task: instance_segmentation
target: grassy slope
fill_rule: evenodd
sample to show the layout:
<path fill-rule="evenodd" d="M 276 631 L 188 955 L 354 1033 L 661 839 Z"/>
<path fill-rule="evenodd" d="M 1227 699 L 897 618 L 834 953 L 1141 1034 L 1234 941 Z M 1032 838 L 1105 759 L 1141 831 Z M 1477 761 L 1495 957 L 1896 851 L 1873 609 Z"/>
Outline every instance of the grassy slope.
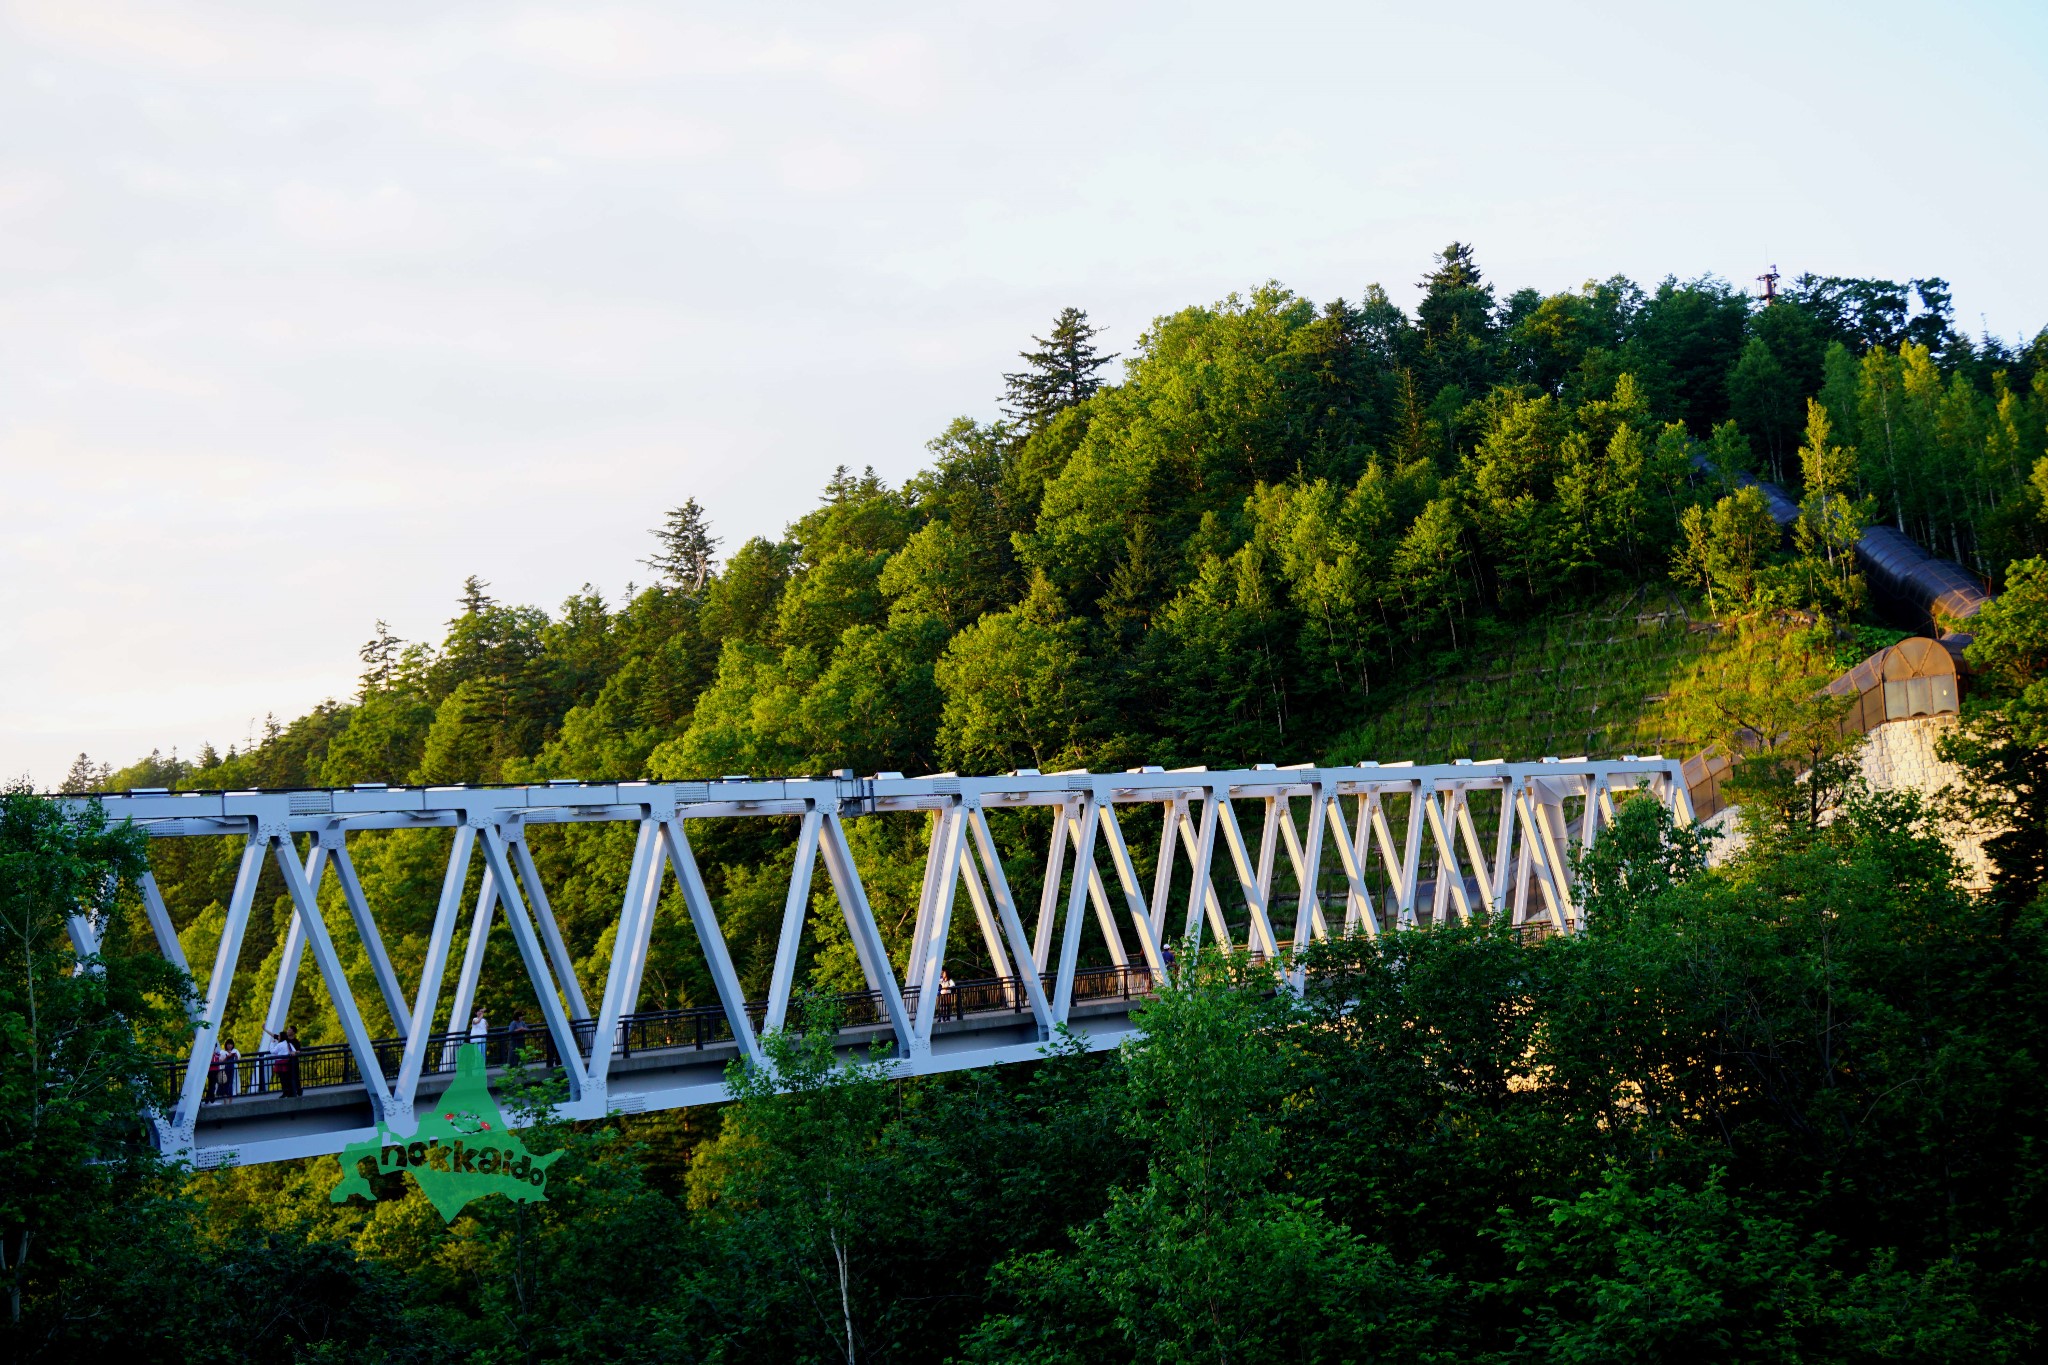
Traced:
<path fill-rule="evenodd" d="M 1498 640 L 1484 641 L 1460 655 L 1452 669 L 1402 686 L 1379 700 L 1374 717 L 1341 737 L 1325 757 L 1334 764 L 1364 760 L 1442 762 L 1457 758 L 1527 760 L 1547 755 L 1613 757 L 1626 753 L 1683 756 L 1700 747 L 1668 702 L 1715 639 L 1703 610 L 1660 587 L 1647 586 L 1593 607 L 1549 614 Z"/>

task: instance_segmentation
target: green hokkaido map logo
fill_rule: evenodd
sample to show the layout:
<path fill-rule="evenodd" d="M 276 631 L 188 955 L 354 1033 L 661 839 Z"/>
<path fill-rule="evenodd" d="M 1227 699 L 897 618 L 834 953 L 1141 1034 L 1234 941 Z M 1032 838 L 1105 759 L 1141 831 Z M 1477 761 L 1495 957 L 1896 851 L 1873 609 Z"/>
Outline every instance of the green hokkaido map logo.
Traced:
<path fill-rule="evenodd" d="M 397 1136 L 380 1122 L 377 1137 L 347 1146 L 341 1155 L 342 1179 L 330 1197 L 337 1204 L 357 1195 L 374 1199 L 373 1176 L 407 1170 L 443 1219 L 450 1222 L 473 1200 L 497 1193 L 520 1202 L 544 1201 L 548 1169 L 562 1154 L 558 1151 L 535 1157 L 509 1129 L 489 1089 L 481 1047 L 470 1042 L 458 1050 L 456 1078 L 437 1104 L 437 1111 L 423 1119 L 411 1139 Z"/>

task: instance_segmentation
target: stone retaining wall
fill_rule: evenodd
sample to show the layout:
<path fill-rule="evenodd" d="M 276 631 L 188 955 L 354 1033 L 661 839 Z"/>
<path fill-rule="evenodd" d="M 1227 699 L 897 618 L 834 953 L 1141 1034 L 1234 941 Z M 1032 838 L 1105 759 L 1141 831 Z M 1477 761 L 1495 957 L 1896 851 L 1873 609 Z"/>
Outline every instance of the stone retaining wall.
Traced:
<path fill-rule="evenodd" d="M 1870 732 L 1858 753 L 1863 776 L 1875 790 L 1917 790 L 1933 801 L 1945 787 L 1961 782 L 1962 769 L 1937 757 L 1936 744 L 1940 737 L 1955 730 L 1959 718 L 1952 714 L 1920 717 L 1884 724 Z M 1989 887 L 1991 868 L 1979 838 L 1968 831 L 1950 825 L 1942 831 L 1964 867 L 1964 884 L 1977 891 Z"/>
<path fill-rule="evenodd" d="M 1874 790 L 1916 790 L 1934 802 L 1944 788 L 1961 780 L 1961 769 L 1937 757 L 1936 742 L 1957 725 L 1957 716 L 1948 714 L 1887 722 L 1869 731 L 1857 753 L 1863 777 Z M 1989 886 L 1991 867 L 1978 838 L 1966 830 L 1951 826 L 1942 831 L 1964 867 L 1964 885 L 1976 891 Z M 1724 808 L 1703 823 L 1721 834 L 1709 859 L 1716 867 L 1735 856 L 1746 842 L 1737 825 L 1737 807 Z"/>

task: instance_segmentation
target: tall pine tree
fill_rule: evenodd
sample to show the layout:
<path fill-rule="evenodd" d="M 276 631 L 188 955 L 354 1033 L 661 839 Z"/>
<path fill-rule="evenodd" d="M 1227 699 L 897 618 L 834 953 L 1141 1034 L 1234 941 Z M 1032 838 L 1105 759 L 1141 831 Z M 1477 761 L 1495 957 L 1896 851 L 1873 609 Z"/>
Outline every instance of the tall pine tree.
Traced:
<path fill-rule="evenodd" d="M 705 511 L 694 497 L 669 512 L 663 525 L 652 532 L 660 543 L 660 552 L 641 562 L 656 570 L 673 586 L 689 593 L 702 592 L 715 567 L 715 553 L 721 539 L 712 535 Z"/>
<path fill-rule="evenodd" d="M 1059 412 L 1089 399 L 1103 384 L 1096 373 L 1118 354 L 1100 354 L 1091 341 L 1102 330 L 1090 325 L 1086 311 L 1069 306 L 1061 311 L 1049 338 L 1033 337 L 1038 349 L 1020 353 L 1028 368 L 1020 372 L 1005 374 L 1005 411 L 1032 431 L 1042 427 Z"/>
<path fill-rule="evenodd" d="M 1419 283 L 1424 293 L 1417 310 L 1428 396 L 1434 396 L 1447 386 L 1456 384 L 1468 397 L 1484 390 L 1492 380 L 1495 301 L 1493 287 L 1485 282 L 1470 245 L 1454 241 L 1442 252 L 1435 267 Z"/>

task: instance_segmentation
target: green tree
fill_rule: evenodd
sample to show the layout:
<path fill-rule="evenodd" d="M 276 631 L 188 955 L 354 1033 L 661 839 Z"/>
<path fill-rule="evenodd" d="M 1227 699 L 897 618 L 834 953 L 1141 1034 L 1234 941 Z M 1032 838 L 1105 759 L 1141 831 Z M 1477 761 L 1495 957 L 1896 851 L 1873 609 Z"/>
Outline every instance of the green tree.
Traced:
<path fill-rule="evenodd" d="M 1803 398 L 1821 391 L 1825 374 L 1822 340 L 1808 312 L 1795 301 L 1783 298 L 1750 314 L 1747 339 L 1729 372 L 1728 387 L 1732 416 L 1762 448 L 1773 480 L 1783 483 L 1787 479 L 1802 420 Z M 1829 402 L 1838 427 L 1852 445 L 1855 440 L 1853 402 L 1846 411 Z M 1843 360 L 1854 367 L 1844 348 Z"/>
<path fill-rule="evenodd" d="M 711 534 L 709 518 L 693 496 L 668 513 L 663 525 L 653 531 L 660 545 L 658 553 L 642 562 L 659 573 L 665 582 L 682 591 L 693 594 L 702 592 L 714 572 L 719 538 Z"/>
<path fill-rule="evenodd" d="M 647 759 L 649 773 L 661 780 L 707 779 L 729 774 L 780 775 L 802 771 L 809 748 L 801 719 L 802 700 L 819 673 L 816 657 L 806 649 L 778 651 L 728 638 L 712 685 L 699 697 L 685 734 L 656 748 Z"/>
<path fill-rule="evenodd" d="M 1455 649 L 1459 642 L 1458 624 L 1466 599 L 1466 586 L 1462 571 L 1466 555 L 1462 526 L 1456 505 L 1450 499 L 1438 498 L 1427 504 L 1402 537 L 1394 553 L 1391 567 L 1412 633 L 1423 637 L 1440 622 L 1449 644 Z"/>
<path fill-rule="evenodd" d="M 962 417 L 926 445 L 934 460 L 928 469 L 905 482 L 904 493 L 928 524 L 944 524 L 953 542 L 945 569 L 933 565 L 931 573 L 947 572 L 957 605 L 950 609 L 962 624 L 1014 600 L 1022 590 L 1013 538 L 1033 524 L 1040 487 L 1026 472 L 1026 457 L 1045 453 L 1084 414 L 1072 408 L 1046 428 L 1020 441 L 1016 430 L 1003 422 L 983 425 Z"/>
<path fill-rule="evenodd" d="M 1060 310 L 1049 338 L 1032 338 L 1038 349 L 1019 353 L 1027 368 L 1005 375 L 1005 406 L 1012 417 L 1033 432 L 1042 428 L 1059 412 L 1084 403 L 1102 387 L 1097 373 L 1117 355 L 1099 353 L 1092 340 L 1102 331 L 1089 323 L 1086 311 L 1070 306 Z"/>
<path fill-rule="evenodd" d="M 72 763 L 59 787 L 59 791 L 72 795 L 84 795 L 107 790 L 113 774 L 112 765 L 103 761 L 95 763 L 86 753 L 81 752 Z"/>
<path fill-rule="evenodd" d="M 160 1099 L 160 1054 L 151 1043 L 177 1037 L 191 999 L 189 981 L 153 953 L 123 951 L 122 919 L 134 911 L 133 880 L 146 866 L 141 832 L 110 826 L 97 801 L 72 809 L 18 785 L 0 791 L 0 963 L 0 1162 L 0 1268 L 15 1359 L 39 1352 L 38 1343 L 72 1336 L 67 1322 L 90 1305 L 88 1282 L 99 1268 L 119 1260 L 122 1241 L 150 1219 L 147 1205 L 162 1189 L 163 1170 L 146 1133 Z M 92 951 L 82 964 L 71 934 L 75 924 L 109 949 Z"/>
<path fill-rule="evenodd" d="M 2034 558 L 2013 563 L 2006 570 L 2004 592 L 1984 605 L 1971 620 L 1972 641 L 1964 653 L 1969 664 L 2005 692 L 2023 695 L 2048 679 L 2048 560 Z"/>
<path fill-rule="evenodd" d="M 1731 608 L 1745 609 L 1756 605 L 1763 590 L 1762 571 L 1772 558 L 1783 537 L 1762 491 L 1752 484 L 1718 500 L 1711 509 L 1696 506 L 1685 509 L 1680 518 L 1680 541 L 1674 555 L 1673 578 L 1706 592 L 1710 611 L 1720 613 L 1717 589 Z"/>
<path fill-rule="evenodd" d="M 889 559 L 887 552 L 871 552 L 852 547 L 834 548 L 802 571 L 785 590 L 778 609 L 776 636 L 786 646 L 806 648 L 823 658 L 830 655 L 845 632 L 855 627 L 877 627 L 887 622 L 888 608 L 881 580 Z"/>
<path fill-rule="evenodd" d="M 701 620 L 703 630 L 711 640 L 762 643 L 772 634 L 777 618 L 778 605 L 788 583 L 796 556 L 794 547 L 755 536 L 730 557 L 723 572 L 712 580 L 706 591 Z"/>
<path fill-rule="evenodd" d="M 973 572 L 972 547 L 945 522 L 934 521 L 919 530 L 885 565 L 877 583 L 881 592 L 890 599 L 890 620 L 931 617 L 953 632 L 974 621 L 988 605 L 985 582 Z"/>
<path fill-rule="evenodd" d="M 1940 753 L 1967 776 L 1950 795 L 1951 810 L 1978 832 L 1996 874 L 1994 891 L 2009 922 L 2020 907 L 2032 904 L 2048 881 L 2048 561 L 2036 558 L 2013 563 L 2007 570 L 2005 592 L 1985 605 L 1969 622 L 1974 636 L 1964 656 L 1976 673 L 1981 694 L 1969 704 L 1959 729 L 1940 740 Z"/>
<path fill-rule="evenodd" d="M 1289 745 L 1295 697 L 1292 642 L 1297 631 L 1272 575 L 1264 546 L 1254 541 L 1228 556 L 1206 555 L 1193 582 L 1156 615 L 1144 647 L 1145 670 L 1164 691 L 1172 719 L 1167 726 L 1183 752 L 1252 761 L 1249 756 Z"/>
<path fill-rule="evenodd" d="M 1468 393 L 1482 392 L 1492 375 L 1494 338 L 1494 289 L 1484 280 L 1471 245 L 1453 242 L 1444 249 L 1433 268 L 1418 283 L 1424 294 L 1417 306 L 1417 326 L 1433 390 L 1453 385 Z"/>
<path fill-rule="evenodd" d="M 360 694 L 365 696 L 392 686 L 403 659 L 405 641 L 395 635 L 384 620 L 377 619 L 373 637 L 360 648 L 359 655 L 363 668 L 360 680 Z"/>
<path fill-rule="evenodd" d="M 1562 399 L 1590 354 L 1620 352 L 1645 301 L 1641 289 L 1619 275 L 1602 282 L 1589 281 L 1577 291 L 1544 296 L 1526 290 L 1512 298 L 1503 318 L 1505 361 L 1516 378 Z"/>
<path fill-rule="evenodd" d="M 864 625 L 847 630 L 833 658 L 803 699 L 802 712 L 810 749 L 806 766 L 811 771 L 833 771 L 849 767 L 861 772 L 892 771 L 928 772 L 936 768 L 941 695 L 934 679 L 934 666 L 949 637 L 943 624 L 928 617 L 915 617 L 878 629 Z"/>
<path fill-rule="evenodd" d="M 1810 840 L 1859 781 L 1852 753 L 1863 737 L 1843 734 L 1840 724 L 1852 698 L 1832 696 L 1823 690 L 1836 672 L 1832 635 L 1824 625 L 1789 628 L 1770 619 L 1745 619 L 1729 644 L 1709 655 L 1688 688 L 1685 703 L 1695 732 L 1738 760 L 1728 783 L 1742 809 L 1742 827 L 1759 846 Z"/>
<path fill-rule="evenodd" d="M 1510 1223 L 1499 1232 L 1517 1272 L 1489 1289 L 1521 1303 L 1537 1348 L 1533 1358 L 1562 1362 L 1682 1360 L 1708 1352 L 1716 1360 L 1775 1361 L 1803 1358 L 1856 1321 L 1856 1312 L 1833 1305 L 1828 1239 L 1803 1235 L 1796 1225 L 1728 1192 L 1717 1172 L 1697 1191 L 1674 1183 L 1639 1190 L 1624 1172 L 1614 1170 L 1599 1187 L 1571 1199 L 1543 1198 L 1535 1216 Z"/>
<path fill-rule="evenodd" d="M 850 1365 L 876 1350 L 876 1316 L 888 1293 L 868 1259 L 870 1250 L 900 1212 L 890 1201 L 883 1136 L 890 1105 L 887 1066 L 877 1054 L 842 1064 L 831 1047 L 837 1023 L 822 1006 L 813 1005 L 800 1034 L 773 1032 L 763 1040 L 772 1070 L 753 1070 L 736 1063 L 727 1076 L 736 1098 L 716 1142 L 699 1149 L 690 1172 L 690 1199 L 738 1254 L 761 1267 L 760 1307 L 791 1315 L 775 1327 L 756 1317 L 756 1337 L 778 1336 L 807 1358 L 823 1352 Z"/>
<path fill-rule="evenodd" d="M 1745 348 L 1745 333 L 1750 315 L 1749 299 L 1725 281 L 1711 275 L 1683 283 L 1668 276 L 1645 301 L 1632 320 L 1629 340 L 1646 358 L 1645 373 L 1668 384 L 1669 401 L 1662 409 L 1671 419 L 1685 422 L 1693 431 L 1704 432 L 1730 417 L 1729 373 Z"/>
<path fill-rule="evenodd" d="M 1286 1184 L 1279 1115 L 1293 1090 L 1286 1023 L 1293 996 L 1245 980 L 1210 958 L 1144 1008 L 1144 1034 L 1126 1049 L 1125 1132 L 1151 1153 L 1143 1184 L 1114 1190 L 1102 1218 L 1077 1231 L 1073 1253 L 1021 1257 L 999 1268 L 995 1280 L 1015 1309 L 983 1324 L 969 1357 L 978 1360 L 1349 1361 L 1412 1347 L 1418 1321 L 1428 1321 L 1438 1287 L 1428 1274 L 1397 1268 L 1385 1248 L 1366 1242 Z"/>
<path fill-rule="evenodd" d="M 1050 585 L 1040 578 L 1023 604 L 985 617 L 954 637 L 936 666 L 935 679 L 944 699 L 938 745 L 947 762 L 966 770 L 1000 770 L 1026 765 L 1048 771 L 1063 764 L 1084 762 L 1100 731 L 1105 692 L 1100 674 L 1089 658 L 1084 624 L 1069 617 Z"/>
<path fill-rule="evenodd" d="M 316 777 L 318 784 L 336 786 L 375 782 L 403 784 L 420 768 L 428 734 L 436 722 L 436 708 L 417 692 L 389 689 L 369 693 L 348 714 L 345 726 L 329 744 Z"/>
<path fill-rule="evenodd" d="M 1809 600 L 1819 606 L 1834 606 L 1847 613 L 1862 604 L 1862 579 L 1856 571 L 1854 548 L 1871 521 L 1872 501 L 1855 497 L 1856 452 L 1834 444 L 1828 410 L 1818 401 L 1808 400 L 1806 439 L 1799 452 L 1804 494 L 1794 536 L 1807 572 Z"/>
<path fill-rule="evenodd" d="M 1745 344 L 1727 379 L 1731 410 L 1744 433 L 1762 449 L 1772 480 L 1783 482 L 1798 438 L 1800 390 L 1761 336 L 1752 336 Z"/>

